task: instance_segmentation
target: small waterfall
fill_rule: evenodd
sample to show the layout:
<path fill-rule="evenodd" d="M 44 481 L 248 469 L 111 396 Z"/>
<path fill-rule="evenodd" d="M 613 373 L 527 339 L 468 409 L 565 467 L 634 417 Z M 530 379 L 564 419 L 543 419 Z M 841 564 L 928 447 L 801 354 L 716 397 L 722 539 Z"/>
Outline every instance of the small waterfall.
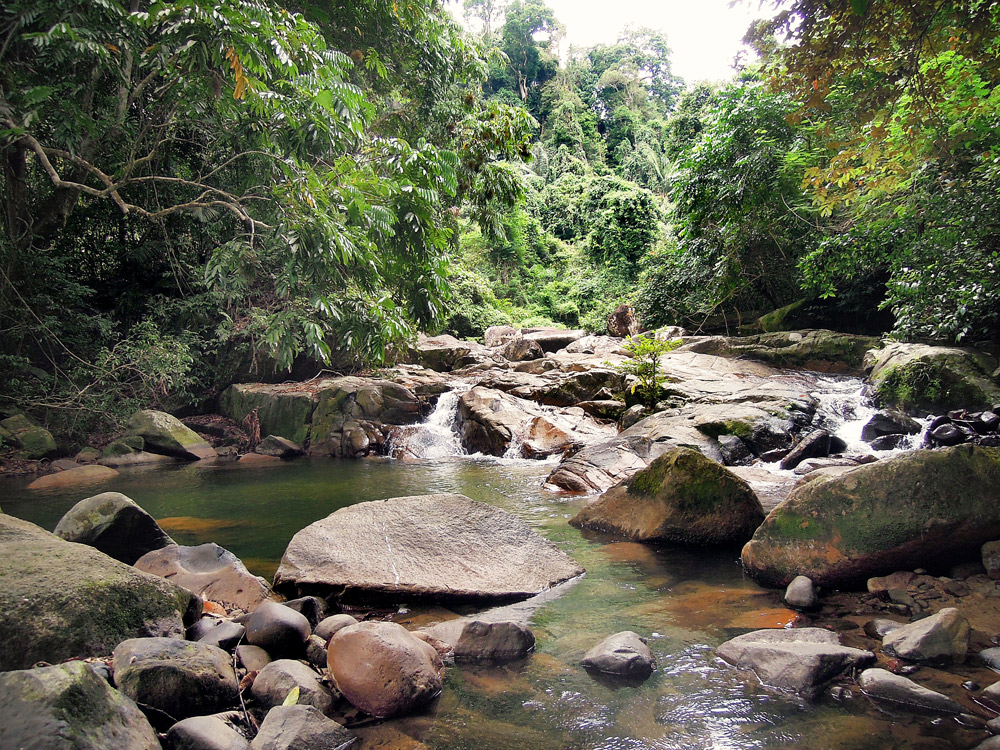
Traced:
<path fill-rule="evenodd" d="M 458 416 L 458 405 L 460 397 L 468 388 L 459 387 L 440 395 L 434 409 L 423 423 L 400 429 L 393 437 L 390 448 L 390 455 L 397 458 L 438 459 L 466 454 L 457 430 Z"/>
<path fill-rule="evenodd" d="M 867 395 L 867 388 L 863 382 L 855 378 L 824 378 L 818 378 L 819 389 L 812 394 L 819 402 L 814 424 L 827 430 L 847 443 L 847 453 L 858 453 L 863 454 L 874 453 L 871 445 L 861 439 L 862 429 L 870 420 L 877 410 Z M 879 454 L 909 450 L 919 446 L 921 434 L 909 436 L 893 451 L 874 451 Z"/>

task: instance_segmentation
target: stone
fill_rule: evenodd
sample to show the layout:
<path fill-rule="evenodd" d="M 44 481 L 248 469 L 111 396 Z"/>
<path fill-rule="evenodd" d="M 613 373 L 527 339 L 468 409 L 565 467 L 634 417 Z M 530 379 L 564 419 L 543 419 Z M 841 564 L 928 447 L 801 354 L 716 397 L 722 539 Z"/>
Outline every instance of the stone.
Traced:
<path fill-rule="evenodd" d="M 23 414 L 18 414 L 2 420 L 0 424 L 6 433 L 12 437 L 15 445 L 20 449 L 26 459 L 39 459 L 48 457 L 57 453 L 57 445 L 51 433 L 46 429 L 35 424 Z"/>
<path fill-rule="evenodd" d="M 521 623 L 510 621 L 489 622 L 466 618 L 461 618 L 441 623 L 429 628 L 425 632 L 450 646 L 456 662 L 480 662 L 501 663 L 526 657 L 533 651 L 535 644 L 535 637 L 531 629 Z"/>
<path fill-rule="evenodd" d="M 238 702 L 238 685 L 229 654 L 211 645 L 169 638 L 139 638 L 123 641 L 113 650 L 114 685 L 134 701 L 158 710 L 177 720 L 229 708 Z"/>
<path fill-rule="evenodd" d="M 89 545 L 120 561 L 131 565 L 148 552 L 174 544 L 173 540 L 163 531 L 149 514 L 128 497 L 120 493 L 106 492 L 82 500 L 72 507 L 59 521 L 54 531 L 57 536 L 68 541 Z"/>
<path fill-rule="evenodd" d="M 213 617 L 204 617 L 188 629 L 187 638 L 190 640 L 215 646 L 224 650 L 231 652 L 245 635 L 245 627 L 241 624 L 228 620 L 224 620 Z"/>
<path fill-rule="evenodd" d="M 268 601 L 261 603 L 246 622 L 246 640 L 249 644 L 259 646 L 273 656 L 287 656 L 296 658 L 304 655 L 306 642 L 311 632 L 309 621 L 303 614 L 277 603 Z"/>
<path fill-rule="evenodd" d="M 978 659 L 991 669 L 1000 673 L 1000 647 L 994 647 L 992 648 L 984 649 L 978 653 Z"/>
<path fill-rule="evenodd" d="M 655 669 L 655 660 L 644 639 L 632 631 L 622 631 L 606 638 L 588 650 L 581 661 L 581 666 L 600 672 L 635 679 L 646 679 Z"/>
<path fill-rule="evenodd" d="M 162 411 L 148 410 L 141 410 L 131 416 L 128 425 L 129 434 L 143 437 L 145 449 L 152 452 L 193 460 L 213 458 L 217 455 L 213 447 L 192 430 L 184 425 L 176 418 Z"/>
<path fill-rule="evenodd" d="M 99 459 L 99 465 L 115 469 L 123 467 L 140 466 L 146 466 L 154 464 L 172 464 L 183 460 L 176 457 L 167 455 L 153 453 L 145 451 L 132 451 L 128 453 L 103 457 Z"/>
<path fill-rule="evenodd" d="M 502 326 L 491 326 L 486 329 L 484 333 L 484 341 L 486 347 L 493 348 L 497 348 L 518 337 L 519 333 L 517 329 L 511 326 Z"/>
<path fill-rule="evenodd" d="M 808 575 L 818 585 L 837 588 L 856 585 L 873 576 L 924 566 L 945 567 L 966 558 L 968 550 L 1000 537 L 1000 504 L 996 504 L 996 487 L 1000 486 L 1000 450 L 969 445 L 937 450 L 913 451 L 851 469 L 835 477 L 820 477 L 796 486 L 786 500 L 773 509 L 743 550 L 742 560 L 749 575 L 765 585 L 784 586 L 798 574 Z"/>
<path fill-rule="evenodd" d="M 337 614 L 326 618 L 317 625 L 312 633 L 327 641 L 339 630 L 350 625 L 357 624 L 358 620 L 348 614 Z"/>
<path fill-rule="evenodd" d="M 525 522 L 496 507 L 455 494 L 438 494 L 360 503 L 341 509 L 297 533 L 289 543 L 275 577 L 275 586 L 282 591 L 306 589 L 313 593 L 323 591 L 409 601 L 415 598 L 485 600 L 526 598 L 583 572 L 582 568 L 555 546 L 533 531 Z"/>
<path fill-rule="evenodd" d="M 720 450 L 723 459 L 723 463 L 728 466 L 748 465 L 753 462 L 754 456 L 744 441 L 735 435 L 721 435 L 717 438 L 720 445 Z"/>
<path fill-rule="evenodd" d="M 537 341 L 521 338 L 513 338 L 505 344 L 501 351 L 502 356 L 506 359 L 513 362 L 521 362 L 535 360 L 545 357 L 541 346 Z"/>
<path fill-rule="evenodd" d="M 174 545 L 147 553 L 136 561 L 135 567 L 140 570 L 169 579 L 207 600 L 217 602 L 230 609 L 252 610 L 270 596 L 270 590 L 263 578 L 252 575 L 235 555 L 214 543 L 190 547 Z"/>
<path fill-rule="evenodd" d="M 583 330 L 571 330 L 551 328 L 528 328 L 521 331 L 524 339 L 537 342 L 545 353 L 556 352 L 564 348 L 573 342 L 586 336 L 587 332 Z"/>
<path fill-rule="evenodd" d="M 1000 579 L 1000 541 L 992 540 L 982 545 L 981 550 L 981 554 L 982 564 L 985 569 L 987 574 L 991 579 L 996 580 Z"/>
<path fill-rule="evenodd" d="M 992 375 L 995 365 L 984 355 L 970 349 L 896 342 L 865 354 L 865 367 L 869 372 L 869 379 L 876 388 L 882 402 L 908 411 L 917 410 L 940 412 L 955 409 L 970 409 L 987 408 L 1000 398 L 1000 389 Z M 928 388 L 927 383 L 936 383 L 938 387 Z"/>
<path fill-rule="evenodd" d="M 987 739 L 975 746 L 974 750 L 1000 750 L 1000 737 L 995 736 Z"/>
<path fill-rule="evenodd" d="M 73 460 L 64 458 L 53 460 L 49 465 L 49 469 L 54 472 L 69 470 L 78 468 L 82 465 Z"/>
<path fill-rule="evenodd" d="M 859 678 L 859 684 L 865 695 L 874 700 L 888 703 L 911 710 L 950 714 L 959 714 L 965 712 L 959 703 L 944 695 L 921 686 L 908 678 L 880 668 L 871 668 L 862 672 Z"/>
<path fill-rule="evenodd" d="M 952 424 L 945 424 L 939 426 L 928 432 L 928 437 L 935 446 L 952 446 L 961 444 L 967 441 L 969 436 L 959 428 Z"/>
<path fill-rule="evenodd" d="M 905 444 L 909 439 L 907 435 L 899 434 L 891 434 L 878 437 L 872 440 L 870 444 L 873 451 L 881 451 L 896 450 Z"/>
<path fill-rule="evenodd" d="M 301 446 L 309 436 L 313 414 L 319 399 L 313 389 L 302 389 L 300 384 L 284 384 L 244 383 L 231 385 L 220 395 L 219 406 L 220 413 L 238 423 L 242 423 L 254 413 L 262 435 L 273 435 L 285 438 Z"/>
<path fill-rule="evenodd" d="M 759 502 L 747 483 L 697 451 L 686 448 L 672 448 L 626 481 L 608 490 L 602 497 L 579 512 L 570 522 L 573 526 L 620 534 L 638 541 L 660 541 L 690 544 L 724 544 L 745 542 L 764 519 L 764 514 Z"/>
<path fill-rule="evenodd" d="M 321 670 L 325 668 L 327 657 L 327 641 L 320 637 L 315 635 L 310 635 L 306 642 L 305 657 L 306 661 L 314 667 Z"/>
<path fill-rule="evenodd" d="M 0 747 L 13 749 L 42 748 L 54 750 L 160 750 L 156 734 L 144 715 L 132 700 L 113 688 L 86 663 L 75 661 L 53 666 L 0 673 Z"/>
<path fill-rule="evenodd" d="M 165 740 L 168 750 L 249 750 L 250 743 L 224 721 L 214 716 L 194 716 L 176 723 L 167 731 Z"/>
<path fill-rule="evenodd" d="M 409 713 L 424 705 L 440 693 L 443 664 L 436 650 L 429 644 L 415 637 L 398 624 L 386 622 L 363 622 L 341 629 L 331 638 L 328 648 L 328 667 L 337 688 L 352 705 L 375 717 L 386 718 Z"/>
<path fill-rule="evenodd" d="M 709 337 L 698 344 L 697 352 L 752 359 L 780 367 L 828 372 L 852 373 L 860 371 L 867 352 L 882 344 L 877 337 L 848 334 L 822 329 L 810 329 L 793 331 L 777 331 L 742 337 Z"/>
<path fill-rule="evenodd" d="M 896 410 L 880 410 L 874 414 L 862 428 L 861 439 L 867 442 L 871 442 L 877 438 L 890 435 L 911 435 L 919 433 L 922 429 L 920 423 L 906 414 Z"/>
<path fill-rule="evenodd" d="M 101 456 L 100 452 L 96 449 L 92 447 L 85 447 L 78 452 L 74 457 L 75 461 L 80 464 L 90 464 L 96 462 Z"/>
<path fill-rule="evenodd" d="M 575 445 L 574 437 L 554 424 L 547 417 L 537 416 L 528 423 L 527 433 L 522 442 L 521 453 L 527 458 L 541 458 L 564 453 Z"/>
<path fill-rule="evenodd" d="M 784 596 L 784 601 L 790 606 L 796 609 L 810 609 L 816 606 L 819 602 L 812 580 L 806 576 L 798 576 L 791 581 L 786 589 Z"/>
<path fill-rule="evenodd" d="M 36 490 L 65 488 L 79 485 L 105 482 L 119 476 L 119 472 L 112 468 L 99 465 L 88 465 L 40 477 L 28 485 L 28 489 Z"/>
<path fill-rule="evenodd" d="M 260 671 L 268 664 L 272 662 L 270 655 L 262 648 L 243 643 L 236 647 L 236 654 L 239 661 L 247 671 Z"/>
<path fill-rule="evenodd" d="M 285 601 L 280 604 L 305 616 L 309 623 L 310 627 L 314 629 L 323 619 L 326 610 L 326 606 L 323 600 L 315 596 L 305 596 Z"/>
<path fill-rule="evenodd" d="M 354 734 L 309 705 L 295 705 L 291 706 L 276 706 L 269 711 L 261 725 L 260 729 L 251 746 L 253 750 L 344 750 L 355 742 L 356 738 Z"/>
<path fill-rule="evenodd" d="M 849 670 L 875 660 L 872 652 L 841 646 L 838 634 L 819 628 L 763 630 L 747 633 L 724 643 L 716 649 L 717 655 L 738 668 L 752 670 L 764 685 L 781 691 L 790 692 L 806 699 L 813 699 L 829 681 Z"/>
<path fill-rule="evenodd" d="M 279 659 L 264 666 L 255 678 L 252 688 L 253 697 L 266 708 L 282 705 L 290 692 L 295 688 L 299 688 L 298 704 L 311 706 L 327 715 L 333 713 L 337 698 L 321 681 L 320 675 L 307 665 L 297 660 L 287 659 Z"/>
<path fill-rule="evenodd" d="M 300 445 L 286 438 L 275 435 L 267 435 L 254 450 L 258 453 L 264 455 L 272 456 L 283 459 L 288 459 L 303 455 L 305 452 Z"/>
<path fill-rule="evenodd" d="M 0 670 L 23 669 L 40 661 L 53 662 L 108 653 L 122 640 L 138 636 L 165 635 L 183 637 L 185 621 L 192 622 L 201 613 L 201 602 L 188 591 L 158 577 L 148 575 L 115 560 L 89 546 L 67 542 L 34 525 L 0 513 L 0 546 L 4 558 L 0 571 Z"/>
<path fill-rule="evenodd" d="M 830 455 L 833 436 L 825 430 L 819 429 L 810 433 L 794 446 L 788 454 L 780 460 L 779 467 L 783 470 L 791 470 L 807 458 L 822 458 Z"/>
<path fill-rule="evenodd" d="M 925 661 L 946 660 L 960 662 L 964 661 L 968 647 L 970 633 L 969 621 L 956 608 L 945 608 L 933 615 L 901 627 L 887 634 L 883 640 L 883 650 L 888 654 L 915 661 Z"/>

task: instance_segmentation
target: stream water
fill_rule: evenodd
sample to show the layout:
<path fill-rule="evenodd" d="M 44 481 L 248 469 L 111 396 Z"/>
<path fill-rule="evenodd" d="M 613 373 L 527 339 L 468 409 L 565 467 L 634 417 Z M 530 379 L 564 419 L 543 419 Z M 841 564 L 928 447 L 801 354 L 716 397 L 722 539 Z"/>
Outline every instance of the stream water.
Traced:
<path fill-rule="evenodd" d="M 305 459 L 252 469 L 222 462 L 128 471 L 99 489 L 124 492 L 149 511 L 181 545 L 215 541 L 241 557 L 253 572 L 270 578 L 287 543 L 296 531 L 344 506 L 361 501 L 432 492 L 459 492 L 519 515 L 582 564 L 588 572 L 575 586 L 537 611 L 531 623 L 537 637 L 537 652 L 523 662 L 499 668 L 449 666 L 443 695 L 422 715 L 360 728 L 363 748 L 508 749 L 592 749 L 747 750 L 759 748 L 825 748 L 845 750 L 903 747 L 927 750 L 956 747 L 956 723 L 880 713 L 862 695 L 838 702 L 827 696 L 810 705 L 769 693 L 716 658 L 712 649 L 722 641 L 749 629 L 783 624 L 789 613 L 780 610 L 780 593 L 762 589 L 743 577 L 737 549 L 692 549 L 631 543 L 575 529 L 566 522 L 589 498 L 559 496 L 541 489 L 552 463 L 449 455 L 424 460 L 380 459 L 352 461 Z M 622 685 L 591 677 L 577 664 L 586 649 L 609 634 L 626 628 L 647 636 L 659 666 L 652 678 L 640 685 Z M 0 486 L 2 510 L 52 529 L 65 510 L 95 490 L 81 489 L 28 492 L 25 481 L 11 480 Z M 451 615 L 438 608 L 407 606 L 393 619 L 411 627 Z M 835 387 L 844 395 L 854 386 L 841 381 Z"/>

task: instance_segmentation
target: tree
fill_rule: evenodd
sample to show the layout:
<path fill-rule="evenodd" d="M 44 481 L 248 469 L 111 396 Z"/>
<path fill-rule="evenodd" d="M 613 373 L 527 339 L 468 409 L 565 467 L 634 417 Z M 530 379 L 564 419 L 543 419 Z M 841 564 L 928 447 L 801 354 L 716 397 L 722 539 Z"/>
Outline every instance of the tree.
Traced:
<path fill-rule="evenodd" d="M 463 0 L 464 18 L 468 21 L 474 18 L 482 25 L 482 34 L 488 38 L 494 36 L 498 22 L 503 19 L 507 5 L 507 0 Z"/>
<path fill-rule="evenodd" d="M 540 85 L 554 74 L 555 60 L 543 58 L 543 52 L 547 46 L 547 41 L 538 38 L 553 34 L 558 27 L 553 11 L 540 0 L 513 0 L 506 10 L 506 20 L 501 33 L 502 49 L 508 58 L 510 67 L 515 76 L 518 93 L 522 101 L 527 101 L 530 88 Z"/>

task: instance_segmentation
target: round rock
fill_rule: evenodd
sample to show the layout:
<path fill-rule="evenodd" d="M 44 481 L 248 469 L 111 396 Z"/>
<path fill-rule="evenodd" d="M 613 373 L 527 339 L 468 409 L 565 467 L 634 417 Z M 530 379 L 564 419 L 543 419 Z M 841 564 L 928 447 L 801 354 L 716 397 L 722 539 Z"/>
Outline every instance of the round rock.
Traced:
<path fill-rule="evenodd" d="M 347 614 L 337 614 L 326 618 L 319 623 L 313 631 L 314 635 L 318 636 L 326 642 L 339 630 L 350 625 L 358 624 L 358 620 Z"/>
<path fill-rule="evenodd" d="M 222 720 L 214 716 L 196 716 L 181 721 L 173 725 L 166 733 L 166 747 L 170 750 L 249 750 L 250 744 L 245 738 Z"/>
<path fill-rule="evenodd" d="M 651 674 L 655 666 L 653 655 L 643 639 L 634 631 L 622 631 L 606 638 L 587 651 L 581 662 L 582 666 L 599 672 L 633 678 L 645 679 Z"/>
<path fill-rule="evenodd" d="M 273 602 L 264 602 L 254 612 L 246 622 L 246 640 L 249 644 L 261 647 L 273 656 L 288 656 L 297 657 L 304 654 L 306 642 L 311 633 L 311 628 L 307 618 L 295 610 Z"/>
<path fill-rule="evenodd" d="M 253 683 L 252 692 L 255 698 L 265 707 L 280 706 L 294 688 L 299 687 L 298 704 L 313 706 L 324 714 L 332 713 L 335 702 L 335 695 L 321 682 L 320 675 L 299 660 L 281 659 L 267 664 L 259 673 Z"/>
<path fill-rule="evenodd" d="M 786 589 L 784 596 L 785 602 L 790 606 L 797 609 L 809 609 L 815 607 L 818 603 L 818 599 L 813 582 L 809 577 L 800 575 L 795 578 L 791 581 Z"/>
<path fill-rule="evenodd" d="M 385 622 L 364 622 L 341 629 L 331 638 L 328 648 L 328 667 L 338 689 L 354 706 L 376 717 L 391 717 L 411 712 L 433 699 L 441 690 L 442 661 L 436 650 L 427 643 L 415 637 L 398 624 Z"/>
<path fill-rule="evenodd" d="M 290 706 L 276 706 L 268 712 L 253 743 L 254 750 L 343 750 L 352 745 L 357 738 L 354 734 L 309 705 L 294 705 Z"/>
<path fill-rule="evenodd" d="M 168 638 L 140 638 L 123 641 L 113 652 L 115 686 L 126 695 L 138 703 L 150 706 L 178 719 L 221 710 L 231 706 L 238 701 L 238 686 L 229 655 L 217 647 L 205 644 Z"/>
<path fill-rule="evenodd" d="M 131 565 L 148 552 L 162 548 L 174 543 L 150 515 L 127 496 L 116 492 L 106 492 L 81 500 L 64 515 L 55 528 L 54 534 L 67 541 L 89 545 L 117 560 Z"/>

